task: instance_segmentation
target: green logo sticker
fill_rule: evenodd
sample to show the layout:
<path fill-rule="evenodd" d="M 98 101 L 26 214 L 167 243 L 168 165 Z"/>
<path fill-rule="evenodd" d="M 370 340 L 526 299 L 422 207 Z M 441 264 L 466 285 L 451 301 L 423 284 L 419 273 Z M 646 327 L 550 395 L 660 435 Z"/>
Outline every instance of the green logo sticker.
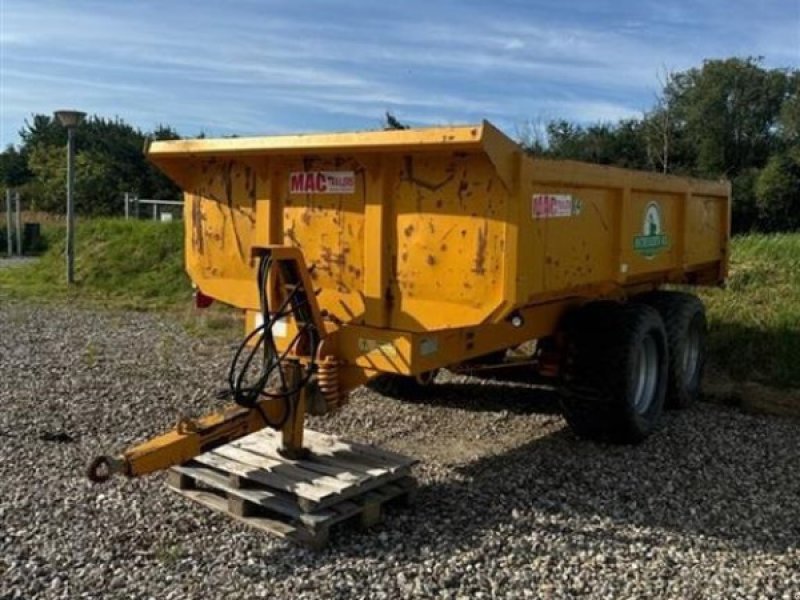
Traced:
<path fill-rule="evenodd" d="M 651 259 L 669 247 L 669 236 L 662 231 L 662 215 L 660 205 L 656 202 L 650 202 L 646 207 L 643 221 L 642 234 L 634 237 L 633 243 L 634 251 L 646 258 Z"/>

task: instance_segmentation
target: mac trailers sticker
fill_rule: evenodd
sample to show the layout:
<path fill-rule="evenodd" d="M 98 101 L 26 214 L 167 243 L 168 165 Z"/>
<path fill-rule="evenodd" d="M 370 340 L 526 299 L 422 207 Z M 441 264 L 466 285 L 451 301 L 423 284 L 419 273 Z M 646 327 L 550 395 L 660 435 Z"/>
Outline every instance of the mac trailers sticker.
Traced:
<path fill-rule="evenodd" d="M 669 238 L 667 234 L 663 232 L 662 225 L 663 221 L 661 207 L 657 202 L 651 201 L 646 205 L 643 218 L 642 229 L 641 235 L 634 236 L 633 241 L 633 247 L 635 252 L 648 259 L 651 259 L 669 247 Z"/>
<path fill-rule="evenodd" d="M 534 194 L 532 197 L 532 215 L 534 219 L 544 219 L 568 217 L 573 217 L 581 214 L 583 206 L 581 200 L 568 194 Z"/>
<path fill-rule="evenodd" d="M 289 190 L 291 194 L 351 194 L 355 192 L 355 173 L 351 171 L 304 171 L 302 172 L 291 172 L 289 178 Z"/>

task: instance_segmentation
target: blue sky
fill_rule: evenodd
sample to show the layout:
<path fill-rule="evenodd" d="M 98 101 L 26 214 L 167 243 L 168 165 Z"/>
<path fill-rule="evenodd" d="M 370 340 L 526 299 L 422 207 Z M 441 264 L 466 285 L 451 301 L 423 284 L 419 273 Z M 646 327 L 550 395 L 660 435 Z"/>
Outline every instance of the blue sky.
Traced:
<path fill-rule="evenodd" d="M 771 67 L 800 67 L 800 0 L 628 0 L 543 2 L 536 0 L 459 1 L 251 0 L 0 0 L 0 144 L 14 143 L 24 119 L 32 113 L 51 113 L 55 108 L 72 107 L 110 117 L 117 116 L 145 130 L 166 122 L 185 135 L 256 134 L 379 127 L 385 110 L 393 111 L 401 120 L 420 125 L 473 122 L 486 117 L 514 136 L 525 122 L 561 117 L 585 123 L 639 115 L 652 104 L 664 69 L 680 70 L 699 64 L 703 59 L 760 54 Z"/>

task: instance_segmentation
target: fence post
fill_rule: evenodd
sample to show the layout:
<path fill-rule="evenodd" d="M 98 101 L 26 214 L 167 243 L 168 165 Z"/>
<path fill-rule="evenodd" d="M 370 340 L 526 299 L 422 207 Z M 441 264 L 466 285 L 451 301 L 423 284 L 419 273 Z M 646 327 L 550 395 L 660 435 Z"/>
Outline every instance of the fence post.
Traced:
<path fill-rule="evenodd" d="M 21 223 L 21 207 L 20 196 L 19 192 L 15 192 L 16 210 L 16 224 L 17 246 L 17 253 L 20 258 L 23 254 L 22 244 Z"/>
<path fill-rule="evenodd" d="M 5 197 L 6 218 L 7 246 L 7 253 L 9 257 L 13 256 L 12 227 L 12 190 L 7 187 Z"/>
<path fill-rule="evenodd" d="M 129 220 L 129 193 L 125 191 L 124 196 L 124 210 L 125 220 Z"/>
<path fill-rule="evenodd" d="M 158 221 L 158 208 L 157 204 L 153 204 L 152 207 L 152 216 L 154 221 Z"/>

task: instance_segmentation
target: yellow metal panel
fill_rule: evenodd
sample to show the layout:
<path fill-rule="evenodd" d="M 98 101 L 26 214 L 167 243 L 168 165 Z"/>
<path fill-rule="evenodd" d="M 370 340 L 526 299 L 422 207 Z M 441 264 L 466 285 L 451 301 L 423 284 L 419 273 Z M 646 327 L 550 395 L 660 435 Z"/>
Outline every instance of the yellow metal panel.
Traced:
<path fill-rule="evenodd" d="M 266 192 L 264 181 L 259 175 L 262 170 L 258 161 L 205 159 L 195 164 L 191 172 L 192 184 L 185 198 L 184 214 L 186 219 L 186 263 L 189 274 L 204 292 L 228 303 L 239 305 L 252 305 L 255 301 L 255 286 L 250 251 L 257 234 L 255 225 L 257 202 Z"/>
<path fill-rule="evenodd" d="M 329 326 L 340 333 L 349 381 L 383 369 L 406 373 L 441 360 L 423 356 L 406 335 L 468 331 L 503 331 L 505 317 L 515 310 L 534 311 L 538 334 L 553 333 L 558 323 L 542 306 L 555 301 L 576 302 L 604 296 L 620 296 L 668 281 L 680 282 L 691 276 L 701 282 L 716 282 L 726 272 L 730 185 L 574 162 L 531 158 L 500 131 L 487 122 L 473 126 L 387 131 L 152 143 L 149 157 L 186 190 L 187 268 L 193 280 L 209 295 L 242 308 L 258 308 L 252 247 L 281 244 L 298 248 L 310 265 L 320 307 L 330 315 Z M 443 359 L 456 362 L 476 349 L 452 346 Z M 490 343 L 503 344 L 504 333 Z"/>
<path fill-rule="evenodd" d="M 357 322 L 364 319 L 364 236 L 366 184 L 366 169 L 357 157 L 309 157 L 286 160 L 277 175 L 283 212 L 283 243 L 301 249 L 312 271 L 312 279 L 315 290 L 319 290 L 319 303 L 340 320 Z M 328 172 L 351 172 L 354 176 L 353 193 L 300 193 L 289 190 L 292 173 L 315 173 Z"/>
<path fill-rule="evenodd" d="M 680 267 L 679 248 L 675 245 L 682 231 L 679 206 L 686 196 L 682 194 L 658 193 L 646 191 L 633 190 L 628 218 L 627 230 L 633 234 L 627 239 L 621 242 L 634 250 L 630 257 L 629 275 L 638 276 L 648 273 L 661 273 Z"/>
<path fill-rule="evenodd" d="M 615 231 L 614 214 L 615 195 L 614 190 L 565 187 L 551 188 L 539 186 L 537 193 L 559 193 L 572 198 L 577 212 L 574 216 L 543 219 L 545 227 L 544 284 L 545 291 L 568 290 L 591 283 L 613 280 L 617 270 L 613 268 Z"/>
<path fill-rule="evenodd" d="M 462 326 L 482 320 L 502 302 L 506 248 L 506 223 L 510 199 L 507 191 L 484 154 L 415 154 L 406 156 L 401 174 L 392 193 L 396 246 L 395 279 L 393 289 L 394 302 L 391 323 L 394 328 L 415 331 Z"/>
<path fill-rule="evenodd" d="M 289 155 L 331 151 L 337 153 L 373 151 L 377 152 L 386 151 L 399 152 L 427 147 L 438 150 L 445 147 L 449 150 L 480 150 L 485 123 L 476 125 L 437 127 L 403 130 L 352 132 L 213 139 L 158 141 L 152 142 L 147 149 L 148 155 L 156 162 L 165 157 L 195 155 L 215 155 L 272 154 Z M 497 137 L 495 128 L 489 124 L 492 137 Z"/>
<path fill-rule="evenodd" d="M 720 249 L 720 240 L 726 237 L 722 230 L 725 223 L 725 214 L 727 210 L 726 198 L 715 196 L 699 196 L 694 196 L 688 207 L 686 230 L 687 239 L 686 260 L 688 264 L 698 264 L 718 260 Z"/>
<path fill-rule="evenodd" d="M 388 327 L 390 323 L 389 307 L 386 298 L 389 291 L 389 281 L 391 254 L 390 250 L 393 243 L 390 214 L 394 207 L 386 200 L 390 198 L 389 189 L 394 163 L 393 157 L 381 156 L 366 167 L 364 222 L 364 283 L 363 288 L 365 311 L 365 321 L 377 327 Z"/>

